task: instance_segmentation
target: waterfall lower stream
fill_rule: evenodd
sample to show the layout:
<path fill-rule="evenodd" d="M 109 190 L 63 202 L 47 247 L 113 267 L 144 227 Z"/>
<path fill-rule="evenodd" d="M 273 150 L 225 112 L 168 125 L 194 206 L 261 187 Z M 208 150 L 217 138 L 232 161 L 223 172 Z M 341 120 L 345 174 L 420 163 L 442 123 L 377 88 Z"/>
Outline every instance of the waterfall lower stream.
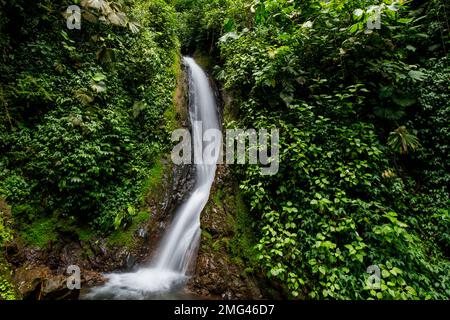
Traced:
<path fill-rule="evenodd" d="M 146 299 L 166 297 L 171 297 L 170 293 L 175 291 L 186 283 L 189 277 L 189 267 L 195 258 L 200 239 L 200 215 L 208 200 L 211 187 L 214 181 L 218 154 L 213 157 L 213 161 L 204 162 L 196 156 L 195 173 L 195 185 L 190 195 L 177 211 L 173 221 L 163 237 L 154 260 L 150 264 L 142 266 L 136 272 L 106 274 L 107 283 L 100 287 L 92 288 L 86 295 L 86 299 Z M 220 129 L 215 96 L 205 73 L 201 68 L 192 58 L 184 57 L 183 59 L 189 74 L 189 112 L 192 125 L 193 146 L 195 150 L 203 150 L 207 147 L 212 148 L 203 142 L 203 133 L 209 129 Z M 213 140 L 213 150 L 219 150 L 220 141 Z"/>

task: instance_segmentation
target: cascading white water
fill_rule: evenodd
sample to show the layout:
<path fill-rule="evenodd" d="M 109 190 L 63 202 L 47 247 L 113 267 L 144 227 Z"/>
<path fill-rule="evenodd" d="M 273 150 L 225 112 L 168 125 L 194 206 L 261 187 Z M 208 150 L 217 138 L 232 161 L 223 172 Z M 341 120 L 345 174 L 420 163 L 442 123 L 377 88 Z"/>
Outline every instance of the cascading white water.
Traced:
<path fill-rule="evenodd" d="M 106 275 L 108 282 L 103 286 L 92 289 L 85 297 L 89 299 L 144 299 L 160 295 L 186 283 L 188 276 L 188 269 L 195 256 L 200 241 L 200 215 L 208 200 L 211 187 L 214 181 L 217 160 L 219 155 L 216 151 L 212 161 L 203 164 L 200 154 L 195 154 L 195 184 L 194 189 L 186 201 L 177 211 L 174 219 L 162 240 L 155 259 L 149 266 L 145 266 L 135 272 L 127 273 L 116 273 Z M 184 57 L 184 62 L 188 68 L 189 73 L 190 119 L 192 124 L 193 150 L 204 150 L 207 146 L 203 141 L 203 133 L 210 129 L 220 129 L 215 98 L 207 77 L 205 73 L 192 58 Z M 213 150 L 219 151 L 221 140 L 213 140 Z"/>
<path fill-rule="evenodd" d="M 211 188 L 215 175 L 218 152 L 213 164 L 208 164 L 204 163 L 196 164 L 196 184 L 193 192 L 187 201 L 180 209 L 171 227 L 162 242 L 160 251 L 160 255 L 156 262 L 156 268 L 168 269 L 186 274 L 191 259 L 197 248 L 200 237 L 200 215 L 208 200 Z M 194 150 L 200 149 L 202 152 L 205 147 L 203 141 L 203 133 L 210 129 L 219 129 L 219 124 L 216 105 L 215 98 L 207 77 L 203 70 L 198 66 L 192 58 L 185 57 L 184 60 L 189 69 L 190 115 L 192 126 L 192 130 Z M 222 141 L 213 141 L 216 145 L 215 150 L 219 150 L 219 144 Z M 196 158 L 202 162 L 197 153 Z"/>

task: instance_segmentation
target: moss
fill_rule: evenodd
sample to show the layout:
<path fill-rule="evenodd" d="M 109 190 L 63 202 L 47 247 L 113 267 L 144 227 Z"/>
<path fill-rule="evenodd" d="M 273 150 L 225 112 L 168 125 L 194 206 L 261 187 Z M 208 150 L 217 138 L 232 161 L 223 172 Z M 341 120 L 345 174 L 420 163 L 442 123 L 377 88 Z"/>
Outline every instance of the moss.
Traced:
<path fill-rule="evenodd" d="M 107 239 L 107 244 L 110 246 L 123 246 L 127 248 L 133 248 L 136 243 L 135 239 L 136 233 L 140 226 L 144 223 L 150 219 L 150 213 L 146 211 L 142 211 L 135 215 L 132 219 L 131 225 L 124 230 L 118 230 L 110 234 Z"/>
<path fill-rule="evenodd" d="M 226 237 L 222 237 L 212 243 L 212 248 L 215 252 L 219 252 L 223 249 L 227 250 L 229 248 L 230 242 L 230 238 Z"/>
<path fill-rule="evenodd" d="M 144 223 L 150 219 L 150 213 L 147 211 L 142 211 L 140 212 L 139 212 L 135 219 L 135 222 L 138 224 Z"/>
<path fill-rule="evenodd" d="M 215 194 L 214 194 L 212 198 L 215 205 L 222 210 L 223 210 L 222 194 L 222 190 L 220 189 L 218 189 Z"/>
<path fill-rule="evenodd" d="M 228 211 L 226 217 L 225 216 L 226 222 L 227 224 L 231 226 L 232 226 L 233 230 L 235 227 L 236 222 L 235 215 L 233 213 Z"/>
<path fill-rule="evenodd" d="M 177 113 L 175 109 L 176 108 L 170 107 L 172 108 L 167 108 L 165 112 L 164 113 L 165 125 L 168 132 L 172 132 L 179 127 L 178 124 L 178 120 Z"/>
<path fill-rule="evenodd" d="M 219 188 L 216 190 L 212 197 L 213 203 L 221 214 L 226 213 L 226 224 L 232 228 L 234 235 L 232 239 L 224 237 L 221 238 L 231 253 L 232 258 L 237 258 L 240 262 L 244 257 L 244 260 L 255 258 L 255 252 L 253 248 L 256 240 L 252 230 L 252 221 L 239 191 L 233 190 L 236 188 L 228 187 L 227 189 Z"/>
<path fill-rule="evenodd" d="M 240 193 L 239 192 L 235 194 L 234 201 L 236 210 L 235 223 L 235 234 L 233 238 L 230 242 L 230 251 L 234 261 L 249 268 L 257 267 L 258 263 L 255 250 L 256 238 L 252 229 L 253 223 Z"/>
<path fill-rule="evenodd" d="M 181 66 L 181 56 L 178 55 L 173 65 L 174 73 L 176 77 L 176 81 L 177 85 L 173 93 L 173 106 L 167 109 L 165 115 L 166 123 L 168 123 L 167 128 L 172 131 L 177 128 L 182 127 L 183 123 L 182 122 L 188 118 L 188 98 L 187 81 L 186 76 Z"/>
<path fill-rule="evenodd" d="M 77 227 L 76 232 L 78 236 L 78 239 L 84 242 L 89 242 L 95 235 L 95 231 L 91 229 L 87 228 L 78 228 Z"/>
<path fill-rule="evenodd" d="M 202 238 L 206 239 L 207 241 L 211 241 L 213 239 L 212 235 L 208 232 L 204 230 L 202 230 Z"/>
<path fill-rule="evenodd" d="M 19 218 L 18 221 L 26 219 L 32 220 L 34 217 L 41 216 L 44 214 L 44 213 L 40 207 L 40 206 L 33 204 L 20 204 L 18 205 L 13 205 L 11 209 L 12 213 L 15 218 Z"/>
<path fill-rule="evenodd" d="M 252 220 L 236 185 L 231 186 L 219 186 L 211 196 L 211 200 L 205 208 L 205 214 L 212 215 L 212 219 L 216 221 L 220 220 L 224 225 L 220 233 L 213 236 L 203 229 L 202 232 L 202 247 L 212 250 L 217 253 L 222 252 L 227 254 L 227 258 L 242 269 L 244 274 L 252 273 L 257 269 L 258 263 L 255 250 L 256 238 L 254 234 Z M 233 235 L 229 238 L 229 231 Z M 202 226 L 207 229 L 209 225 Z"/>
<path fill-rule="evenodd" d="M 109 235 L 107 239 L 107 244 L 110 246 L 123 246 L 128 248 L 132 248 L 133 242 L 134 233 L 129 229 L 125 230 L 122 230 L 116 231 Z"/>
<path fill-rule="evenodd" d="M 215 65 L 216 64 L 214 58 L 207 54 L 205 54 L 197 50 L 194 54 L 193 56 L 195 60 L 202 68 L 206 70 L 211 71 L 212 69 Z"/>
<path fill-rule="evenodd" d="M 165 126 L 169 133 L 171 132 L 179 127 L 179 121 L 180 119 L 178 115 L 178 111 L 181 106 L 179 105 L 181 102 L 178 97 L 182 92 L 180 90 L 182 76 L 181 73 L 180 58 L 178 55 L 173 65 L 173 73 L 177 80 L 177 85 L 173 93 L 173 103 L 165 110 L 164 114 Z"/>
<path fill-rule="evenodd" d="M 17 230 L 18 238 L 22 240 L 26 245 L 35 246 L 41 248 L 45 248 L 50 242 L 58 241 L 58 230 L 61 226 L 64 232 L 72 223 L 69 221 L 60 221 L 55 215 L 50 217 L 45 215 L 41 208 L 33 204 L 28 203 L 19 205 L 12 206 L 12 212 L 15 222 Z M 42 217 L 37 219 L 36 217 Z"/>
<path fill-rule="evenodd" d="M 56 218 L 43 218 L 33 222 L 29 225 L 24 228 L 20 233 L 21 237 L 27 244 L 43 248 L 47 246 L 50 241 L 54 242 L 58 240 L 58 235 L 57 228 L 58 222 Z"/>
<path fill-rule="evenodd" d="M 146 198 L 150 195 L 154 194 L 158 194 L 162 186 L 164 173 L 165 171 L 165 167 L 163 163 L 163 157 L 161 156 L 154 164 L 150 170 L 143 184 L 140 200 L 142 206 L 144 206 Z"/>

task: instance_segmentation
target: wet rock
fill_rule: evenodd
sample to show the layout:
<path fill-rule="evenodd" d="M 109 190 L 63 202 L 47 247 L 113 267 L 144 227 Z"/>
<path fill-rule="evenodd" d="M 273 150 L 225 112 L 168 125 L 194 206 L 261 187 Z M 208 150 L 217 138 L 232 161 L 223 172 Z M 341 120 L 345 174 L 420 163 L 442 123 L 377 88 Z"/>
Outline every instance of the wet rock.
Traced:
<path fill-rule="evenodd" d="M 148 234 L 148 230 L 142 227 L 138 229 L 137 233 L 140 238 L 145 239 L 147 238 Z"/>
<path fill-rule="evenodd" d="M 79 290 L 72 290 L 67 287 L 67 276 L 63 275 L 54 275 L 47 266 L 24 266 L 24 267 L 17 269 L 14 276 L 15 283 L 18 285 L 18 289 L 22 297 L 27 300 L 31 299 L 34 300 L 46 300 L 73 299 L 77 299 L 79 295 Z"/>
<path fill-rule="evenodd" d="M 24 299 L 30 298 L 31 295 L 35 295 L 36 291 L 40 292 L 41 286 L 42 281 L 46 278 L 46 274 L 49 272 L 49 268 L 33 269 L 29 269 L 26 267 L 18 269 L 15 273 L 14 280 L 21 295 Z"/>
<path fill-rule="evenodd" d="M 79 289 L 69 289 L 67 285 L 67 277 L 62 275 L 52 276 L 48 279 L 43 282 L 41 290 L 39 299 L 48 300 L 69 300 L 78 299 L 80 291 Z"/>
<path fill-rule="evenodd" d="M 93 271 L 84 271 L 81 273 L 82 281 L 82 287 L 87 286 L 87 287 L 91 287 L 103 284 L 106 282 L 106 278 L 100 273 Z"/>
<path fill-rule="evenodd" d="M 43 265 L 35 266 L 27 265 L 16 269 L 14 277 L 14 282 L 18 285 L 18 289 L 23 298 L 27 300 L 67 300 L 78 299 L 80 293 L 80 289 L 72 289 L 68 287 L 69 276 L 64 272 L 60 274 L 54 274 L 51 269 Z M 81 270 L 80 275 L 81 287 L 90 287 L 103 284 L 107 281 L 102 274 L 91 270 Z"/>
<path fill-rule="evenodd" d="M 130 269 L 135 266 L 135 265 L 137 261 L 136 257 L 132 255 L 129 252 L 126 257 L 126 268 L 129 269 Z"/>
<path fill-rule="evenodd" d="M 233 299 L 233 295 L 231 291 L 227 291 L 221 295 L 221 298 L 224 300 L 231 300 Z"/>
<path fill-rule="evenodd" d="M 263 295 L 260 290 L 258 281 L 245 273 L 243 264 L 238 264 L 233 261 L 231 254 L 228 248 L 228 244 L 231 239 L 236 236 L 235 231 L 235 206 L 226 201 L 234 201 L 234 197 L 220 197 L 219 202 L 211 196 L 206 208 L 201 217 L 201 225 L 204 232 L 199 251 L 195 272 L 188 285 L 190 291 L 207 298 L 231 300 L 234 299 L 262 299 Z M 228 181 L 226 167 L 218 166 L 216 181 L 223 181 L 219 184 L 216 182 L 212 190 L 212 195 L 215 193 L 220 185 L 222 195 L 232 194 L 234 189 L 227 187 Z"/>

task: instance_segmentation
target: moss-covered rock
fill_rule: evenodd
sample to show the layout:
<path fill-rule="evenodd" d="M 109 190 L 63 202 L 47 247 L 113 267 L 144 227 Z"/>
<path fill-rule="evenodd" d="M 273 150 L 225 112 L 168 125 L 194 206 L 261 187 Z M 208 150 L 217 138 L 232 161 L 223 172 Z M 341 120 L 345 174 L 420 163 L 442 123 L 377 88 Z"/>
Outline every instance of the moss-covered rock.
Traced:
<path fill-rule="evenodd" d="M 202 296 L 219 299 L 262 299 L 264 295 L 259 288 L 259 278 L 255 266 L 254 237 L 250 218 L 239 193 L 238 187 L 233 178 L 224 166 L 219 166 L 216 177 L 216 182 L 212 189 L 210 200 L 202 214 L 201 220 L 202 234 L 196 267 L 196 271 L 188 286 L 189 290 Z"/>

